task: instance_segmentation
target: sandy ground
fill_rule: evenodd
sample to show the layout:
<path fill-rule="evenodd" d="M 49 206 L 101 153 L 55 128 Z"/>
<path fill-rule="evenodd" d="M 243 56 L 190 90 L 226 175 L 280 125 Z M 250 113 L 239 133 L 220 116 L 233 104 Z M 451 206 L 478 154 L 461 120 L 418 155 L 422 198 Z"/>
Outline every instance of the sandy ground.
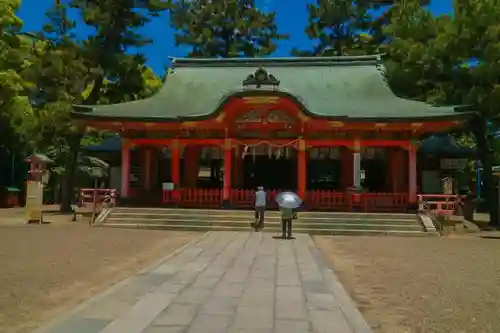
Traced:
<path fill-rule="evenodd" d="M 65 222 L 40 225 L 28 225 L 0 222 L 0 332 L 18 333 L 27 332 L 71 308 L 86 299 L 160 259 L 177 248 L 201 235 L 196 233 L 118 229 L 89 227 L 83 222 Z"/>
<path fill-rule="evenodd" d="M 369 323 L 377 333 L 500 333 L 500 239 L 490 239 L 468 236 L 462 237 L 438 238 L 359 237 L 315 237 L 315 241 L 329 260 L 344 285 L 354 298 Z"/>

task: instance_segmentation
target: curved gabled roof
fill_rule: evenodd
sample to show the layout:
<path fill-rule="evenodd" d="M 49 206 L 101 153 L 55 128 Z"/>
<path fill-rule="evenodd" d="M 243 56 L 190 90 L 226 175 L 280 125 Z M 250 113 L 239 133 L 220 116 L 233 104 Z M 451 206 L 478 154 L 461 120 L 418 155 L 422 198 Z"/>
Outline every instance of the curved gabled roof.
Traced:
<path fill-rule="evenodd" d="M 455 107 L 439 107 L 397 97 L 392 91 L 385 80 L 385 71 L 380 55 L 368 56 L 281 58 L 182 59 L 174 58 L 172 67 L 161 90 L 150 98 L 121 104 L 90 106 L 76 106 L 74 114 L 78 117 L 105 118 L 150 121 L 169 121 L 192 120 L 214 116 L 231 96 L 255 95 L 276 95 L 290 97 L 308 114 L 314 117 L 338 119 L 345 121 L 368 121 L 372 120 L 391 121 L 421 121 L 467 117 L 471 113 L 461 112 Z M 279 81 L 279 85 L 269 86 L 244 86 L 243 81 L 256 72 L 260 67 Z"/>

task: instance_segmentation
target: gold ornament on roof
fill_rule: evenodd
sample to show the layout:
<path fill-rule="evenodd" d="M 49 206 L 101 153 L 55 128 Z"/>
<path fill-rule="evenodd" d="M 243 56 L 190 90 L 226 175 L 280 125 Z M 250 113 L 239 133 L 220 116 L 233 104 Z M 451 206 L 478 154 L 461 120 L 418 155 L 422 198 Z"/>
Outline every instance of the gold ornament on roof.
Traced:
<path fill-rule="evenodd" d="M 243 86 L 248 86 L 253 85 L 259 88 L 262 86 L 275 86 L 275 87 L 280 85 L 280 81 L 276 79 L 273 75 L 268 73 L 266 69 L 265 69 L 261 66 L 260 68 L 255 71 L 255 73 L 251 74 L 242 82 Z"/>

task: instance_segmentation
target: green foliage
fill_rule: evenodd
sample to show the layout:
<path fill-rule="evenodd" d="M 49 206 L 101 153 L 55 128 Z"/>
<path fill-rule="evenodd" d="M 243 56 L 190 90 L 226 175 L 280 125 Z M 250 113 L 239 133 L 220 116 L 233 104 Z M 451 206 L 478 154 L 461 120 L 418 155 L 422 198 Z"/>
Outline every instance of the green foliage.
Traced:
<path fill-rule="evenodd" d="M 370 17 L 370 9 L 374 8 L 373 1 L 325 0 L 318 0 L 309 6 L 309 23 L 305 32 L 311 40 L 318 41 L 313 50 L 307 51 L 294 50 L 292 54 L 313 56 L 330 55 L 353 55 L 380 52 L 386 53 L 386 65 L 389 82 L 396 94 L 402 97 L 423 101 L 431 104 L 468 105 L 479 113 L 462 133 L 457 134 L 459 141 L 475 146 L 479 151 L 484 171 L 484 182 L 486 186 L 486 198 L 493 213 L 492 220 L 496 220 L 493 183 L 491 172 L 491 163 L 499 163 L 497 154 L 492 154 L 495 143 L 492 132 L 498 131 L 498 107 L 500 101 L 500 7 L 497 0 L 454 0 L 454 16 L 448 15 L 435 16 L 417 0 L 395 1 L 378 17 Z"/>
<path fill-rule="evenodd" d="M 2 135 L 0 142 L 0 146 L 10 149 L 17 145 L 16 128 L 23 125 L 22 121 L 23 115 L 31 113 L 31 108 L 27 95 L 27 91 L 32 85 L 22 76 L 31 64 L 29 57 L 29 45 L 24 38 L 18 34 L 21 28 L 23 23 L 15 14 L 20 5 L 20 1 L 10 0 L 0 1 L 0 128 Z"/>
<path fill-rule="evenodd" d="M 452 104 L 445 88 L 454 74 L 459 62 L 448 54 L 443 37 L 450 28 L 451 20 L 449 16 L 436 17 L 416 1 L 411 1 L 395 5 L 391 9 L 391 18 L 389 23 L 384 27 L 383 31 L 386 37 L 391 42 L 381 47 L 387 55 L 387 62 L 386 66 L 391 85 L 397 94 L 405 97 L 425 101 L 432 104 Z"/>
<path fill-rule="evenodd" d="M 454 17 L 446 16 L 435 17 L 426 9 L 420 6 L 417 1 L 408 1 L 394 5 L 391 11 L 391 19 L 384 31 L 391 42 L 386 48 L 390 61 L 389 72 L 393 87 L 397 87 L 399 94 L 433 103 L 463 105 L 470 105 L 479 114 L 469 124 L 463 135 L 474 137 L 483 167 L 483 177 L 485 188 L 485 198 L 491 214 L 490 221 L 497 223 L 497 205 L 495 201 L 494 181 L 491 170 L 492 164 L 496 163 L 492 149 L 494 143 L 493 134 L 498 128 L 491 128 L 490 124 L 495 124 L 498 117 L 498 107 L 500 100 L 500 62 L 500 8 L 496 0 L 457 0 L 454 4 Z"/>
<path fill-rule="evenodd" d="M 0 128 L 2 134 L 11 133 L 24 148 L 27 153 L 42 151 L 54 158 L 56 170 L 64 177 L 64 210 L 68 210 L 72 192 L 72 183 L 81 145 L 91 141 L 95 144 L 102 133 L 84 134 L 84 129 L 70 119 L 73 104 L 117 103 L 148 97 L 160 88 L 161 82 L 145 64 L 145 58 L 141 55 L 131 55 L 125 53 L 128 48 L 146 45 L 152 41 L 138 33 L 137 29 L 143 27 L 160 10 L 152 7 L 137 10 L 135 0 L 56 0 L 52 9 L 47 12 L 47 23 L 38 36 L 18 34 L 23 22 L 14 14 L 21 2 L 0 0 Z M 78 12 L 86 24 L 96 31 L 85 41 L 77 41 L 74 32 L 77 25 L 67 16 L 70 8 Z M 4 135 L 6 143 L 14 141 Z"/>
<path fill-rule="evenodd" d="M 82 55 L 90 63 L 91 73 L 98 75 L 94 80 L 93 89 L 83 101 L 83 104 L 112 103 L 135 99 L 139 96 L 135 93 L 143 88 L 141 79 L 145 61 L 143 55 L 132 55 L 124 53 L 131 47 L 140 47 L 151 43 L 151 40 L 138 33 L 137 29 L 146 25 L 150 19 L 158 14 L 158 10 L 152 7 L 139 10 L 135 9 L 136 1 L 132 0 L 102 0 L 98 1 L 78 0 L 66 0 L 65 6 L 77 9 L 87 25 L 95 29 L 95 34 L 91 36 L 81 45 Z M 125 97 L 119 92 L 125 92 Z M 103 90 L 105 90 L 105 95 L 103 99 Z M 107 88 L 103 89 L 105 84 Z"/>
<path fill-rule="evenodd" d="M 270 55 L 276 50 L 276 40 L 288 39 L 287 35 L 279 34 L 275 19 L 275 13 L 266 13 L 258 9 L 253 0 L 233 0 L 221 1 L 199 0 L 180 0 L 172 2 L 169 6 L 171 24 L 176 30 L 175 37 L 177 45 L 186 45 L 191 48 L 190 57 L 253 57 Z"/>
<path fill-rule="evenodd" d="M 416 1 L 408 1 L 393 6 L 391 21 L 384 31 L 392 42 L 385 48 L 390 59 L 400 72 L 394 74 L 397 79 L 405 79 L 404 89 L 413 89 L 412 95 L 420 94 L 420 98 L 429 102 L 473 105 L 487 117 L 495 115 L 500 95 L 498 78 L 500 77 L 500 65 L 498 61 L 500 54 L 500 8 L 495 0 L 469 1 L 456 1 L 453 19 L 447 15 L 436 17 Z M 399 81 L 394 86 L 401 86 Z M 412 88 L 410 82 L 416 83 Z"/>
<path fill-rule="evenodd" d="M 294 49 L 291 54 L 301 56 L 328 56 L 357 55 L 369 53 L 373 53 L 377 45 L 373 43 L 371 32 L 374 24 L 374 20 L 368 11 L 379 7 L 371 1 L 333 0 L 318 0 L 313 4 L 308 4 L 308 22 L 305 32 L 309 39 L 317 41 L 315 47 L 311 50 L 306 51 Z"/>
<path fill-rule="evenodd" d="M 134 29 L 141 27 L 148 22 L 148 17 L 135 11 L 133 1 L 105 1 L 93 2 L 77 0 L 73 1 L 57 1 L 52 9 L 47 14 L 48 22 L 43 28 L 42 39 L 33 50 L 36 55 L 37 62 L 32 68 L 37 87 L 32 96 L 35 100 L 40 133 L 44 136 L 38 146 L 55 144 L 64 146 L 66 138 L 81 131 L 69 119 L 73 104 L 115 103 L 143 98 L 155 92 L 159 84 L 151 70 L 144 66 L 145 59 L 141 56 L 123 54 L 127 47 L 145 45 L 151 41 L 134 32 Z M 76 42 L 75 37 L 75 22 L 69 19 L 67 11 L 71 7 L 77 8 L 87 24 L 95 28 L 96 33 L 84 42 Z M 154 10 L 149 15 L 155 15 Z"/>

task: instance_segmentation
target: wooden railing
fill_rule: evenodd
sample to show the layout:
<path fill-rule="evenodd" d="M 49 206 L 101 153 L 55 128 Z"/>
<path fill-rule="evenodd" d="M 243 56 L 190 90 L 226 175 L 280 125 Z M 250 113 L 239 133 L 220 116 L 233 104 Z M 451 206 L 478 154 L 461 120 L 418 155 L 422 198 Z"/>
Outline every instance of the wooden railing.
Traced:
<path fill-rule="evenodd" d="M 361 193 L 361 200 L 363 205 L 362 209 L 366 212 L 405 212 L 408 206 L 409 202 L 409 197 L 408 193 Z"/>
<path fill-rule="evenodd" d="M 304 200 L 306 209 L 313 210 L 348 211 L 354 210 L 368 212 L 405 212 L 408 206 L 408 193 L 354 193 L 316 190 L 308 191 Z M 218 208 L 222 206 L 222 190 L 218 189 L 196 189 L 179 189 L 171 191 L 163 191 L 163 204 L 175 204 L 181 207 Z M 230 193 L 230 202 L 232 207 L 239 208 L 252 208 L 254 204 L 254 190 L 238 189 L 232 189 Z M 268 198 L 267 197 L 268 208 L 276 208 L 275 197 L 281 190 L 267 190 Z"/>
<path fill-rule="evenodd" d="M 344 192 L 322 191 L 309 191 L 307 197 L 306 204 L 309 209 L 320 210 L 340 210 L 372 212 L 404 212 L 408 206 L 408 193 L 354 193 Z"/>
<path fill-rule="evenodd" d="M 307 208 L 313 210 L 336 210 L 343 211 L 348 210 L 350 206 L 348 194 L 344 192 L 327 191 L 319 190 L 307 191 L 306 206 Z"/>
<path fill-rule="evenodd" d="M 176 204 L 183 207 L 200 208 L 220 208 L 222 204 L 222 191 L 219 189 L 209 189 L 187 188 L 168 191 L 163 191 L 163 196 L 162 200 L 164 204 Z"/>
<path fill-rule="evenodd" d="M 420 194 L 418 196 L 419 210 L 427 212 L 435 216 L 446 215 L 451 215 L 455 214 L 459 205 L 461 201 L 461 197 L 457 195 L 433 194 Z"/>
<path fill-rule="evenodd" d="M 255 191 L 251 190 L 236 189 L 232 189 L 230 194 L 231 198 L 231 202 L 235 207 L 244 208 L 252 208 L 254 204 L 254 195 Z"/>
<path fill-rule="evenodd" d="M 241 189 L 231 189 L 230 200 L 232 205 L 239 208 L 253 208 L 254 204 L 254 197 L 255 191 L 246 189 L 245 190 Z M 267 206 L 270 208 L 277 208 L 275 198 L 277 194 L 281 192 L 280 190 L 267 190 Z"/>

